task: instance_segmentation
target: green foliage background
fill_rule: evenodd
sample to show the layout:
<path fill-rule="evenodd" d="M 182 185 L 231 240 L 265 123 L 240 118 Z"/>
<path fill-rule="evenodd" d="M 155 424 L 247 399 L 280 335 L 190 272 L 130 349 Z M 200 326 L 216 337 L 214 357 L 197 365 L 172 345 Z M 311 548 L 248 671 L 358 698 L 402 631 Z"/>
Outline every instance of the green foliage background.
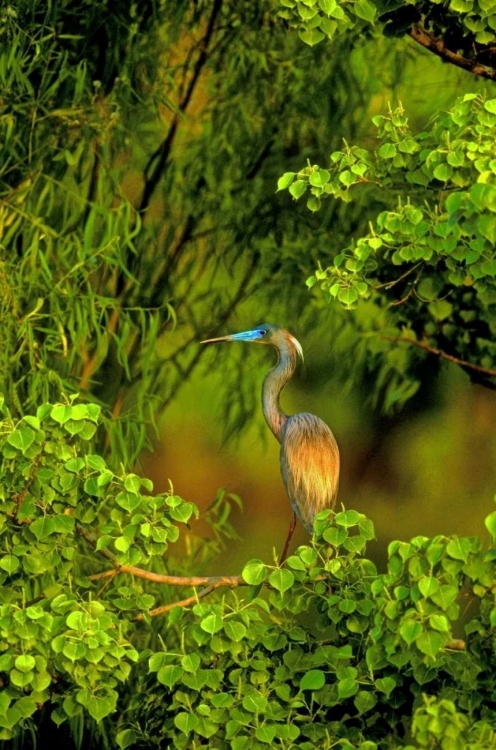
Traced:
<path fill-rule="evenodd" d="M 344 428 L 345 495 L 361 453 L 384 450 L 384 438 L 412 415 L 439 413 L 449 390 L 466 395 L 467 380 L 494 389 L 495 109 L 495 97 L 465 73 L 429 62 L 427 73 L 409 45 L 379 35 L 402 37 L 420 24 L 440 35 L 487 70 L 495 12 L 490 3 L 456 5 L 313 2 L 122 2 L 116 8 L 98 0 L 66 5 L 20 0 L 0 9 L 0 369 L 2 380 L 0 554 L 0 740 L 27 747 L 52 738 L 74 747 L 279 747 L 284 748 L 495 747 L 494 625 L 495 512 L 480 521 L 476 536 L 416 536 L 409 542 L 391 541 L 381 569 L 364 555 L 375 534 L 373 523 L 356 509 L 323 514 L 283 568 L 267 563 L 267 551 L 248 562 L 232 524 L 240 499 L 223 489 L 201 513 L 165 484 L 162 457 L 158 491 L 137 465 L 159 415 L 165 410 L 169 440 L 187 445 L 170 477 L 193 473 L 189 435 L 205 430 L 213 442 L 222 436 L 199 416 L 223 422 L 224 439 L 237 435 L 258 411 L 259 376 L 241 349 L 208 355 L 202 368 L 198 339 L 251 323 L 261 313 L 314 342 L 316 385 L 347 393 L 328 414 Z M 442 358 L 457 362 L 465 373 L 434 381 Z M 259 536 L 274 535 L 264 496 Z M 423 74 L 429 96 L 410 91 L 410 76 Z M 436 456 L 436 438 L 421 437 L 421 452 Z M 367 489 L 365 505 L 378 509 L 377 496 Z M 444 90 L 446 112 L 439 113 L 438 83 Z"/>

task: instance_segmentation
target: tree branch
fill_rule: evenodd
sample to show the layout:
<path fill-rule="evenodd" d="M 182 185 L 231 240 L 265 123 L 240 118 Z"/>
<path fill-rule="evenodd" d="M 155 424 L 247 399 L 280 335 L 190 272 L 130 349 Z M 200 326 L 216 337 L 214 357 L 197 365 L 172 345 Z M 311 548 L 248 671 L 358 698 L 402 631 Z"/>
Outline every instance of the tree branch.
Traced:
<path fill-rule="evenodd" d="M 208 595 L 223 585 L 218 581 L 185 599 L 177 601 L 171 603 L 148 611 L 148 615 L 153 617 L 167 613 L 176 607 L 182 607 L 184 608 L 194 604 L 198 603 L 200 599 Z M 144 615 L 140 613 L 134 618 L 139 621 L 144 619 Z M 247 585 L 244 581 L 239 585 Z"/>
<path fill-rule="evenodd" d="M 462 56 L 462 55 L 447 48 L 443 39 L 439 39 L 427 31 L 422 25 L 417 23 L 413 25 L 409 33 L 412 39 L 422 46 L 435 54 L 445 61 L 470 72 L 475 75 L 492 80 L 496 80 L 496 70 L 478 63 L 477 58 L 469 59 Z"/>
<path fill-rule="evenodd" d="M 111 570 L 106 571 L 88 576 L 88 579 L 93 581 L 100 580 L 120 574 L 129 574 L 135 577 L 164 585 L 175 586 L 197 587 L 211 585 L 215 588 L 224 587 L 234 588 L 243 585 L 247 585 L 243 578 L 239 576 L 176 576 L 164 574 L 158 574 L 133 566 L 121 565 L 115 560 L 116 568 Z M 97 550 L 102 553 L 105 550 Z"/>
<path fill-rule="evenodd" d="M 386 335 L 380 334 L 380 338 L 396 343 L 405 343 L 410 344 L 441 358 L 445 359 L 462 367 L 473 370 L 489 377 L 496 377 L 496 370 L 492 370 L 466 361 L 435 348 L 424 342 L 417 341 L 414 339 L 407 337 L 391 337 Z"/>
<path fill-rule="evenodd" d="M 145 186 L 138 210 L 142 213 L 146 211 L 149 206 L 151 199 L 161 177 L 169 156 L 178 126 L 181 118 L 187 108 L 199 78 L 201 72 L 208 58 L 208 49 L 215 26 L 215 22 L 222 5 L 223 0 L 214 0 L 212 9 L 205 35 L 201 43 L 199 56 L 194 67 L 191 79 L 178 108 L 179 112 L 175 114 L 166 137 L 150 158 L 145 168 Z"/>

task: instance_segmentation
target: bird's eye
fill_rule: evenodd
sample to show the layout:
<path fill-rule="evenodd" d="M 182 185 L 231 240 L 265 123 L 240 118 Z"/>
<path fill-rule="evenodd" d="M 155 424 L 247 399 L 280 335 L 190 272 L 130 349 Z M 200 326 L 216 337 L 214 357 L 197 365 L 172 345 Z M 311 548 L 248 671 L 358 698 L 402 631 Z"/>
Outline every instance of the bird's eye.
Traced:
<path fill-rule="evenodd" d="M 259 332 L 261 336 L 265 336 L 267 333 L 268 332 L 264 329 L 259 329 Z"/>

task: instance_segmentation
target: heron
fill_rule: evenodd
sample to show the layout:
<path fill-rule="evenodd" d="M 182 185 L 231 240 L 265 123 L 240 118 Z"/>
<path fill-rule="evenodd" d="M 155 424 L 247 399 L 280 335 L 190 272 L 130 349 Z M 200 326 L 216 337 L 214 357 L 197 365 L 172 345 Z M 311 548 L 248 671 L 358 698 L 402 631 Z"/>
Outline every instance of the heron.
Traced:
<path fill-rule="evenodd" d="M 293 511 L 288 533 L 279 564 L 285 561 L 298 516 L 306 530 L 312 533 L 315 516 L 322 510 L 334 508 L 338 489 L 340 462 L 339 450 L 334 435 L 326 423 L 314 414 L 303 412 L 288 416 L 280 406 L 281 392 L 294 373 L 299 358 L 303 360 L 303 351 L 299 341 L 286 330 L 274 324 L 262 324 L 253 329 L 242 332 L 205 340 L 202 344 L 240 341 L 268 345 L 275 348 L 278 356 L 276 364 L 266 375 L 262 387 L 262 408 L 265 419 L 270 429 L 280 444 L 280 466 L 284 486 Z"/>

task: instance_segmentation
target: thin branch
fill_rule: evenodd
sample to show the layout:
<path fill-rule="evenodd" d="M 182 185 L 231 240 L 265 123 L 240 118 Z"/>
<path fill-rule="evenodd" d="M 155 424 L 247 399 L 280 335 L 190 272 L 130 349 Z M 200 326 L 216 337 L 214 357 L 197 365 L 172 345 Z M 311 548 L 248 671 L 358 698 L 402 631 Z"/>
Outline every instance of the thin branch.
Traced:
<path fill-rule="evenodd" d="M 176 576 L 164 574 L 157 574 L 134 566 L 120 565 L 116 560 L 116 569 L 106 571 L 88 576 L 89 580 L 95 581 L 114 576 L 117 574 L 130 574 L 137 578 L 144 579 L 159 584 L 173 586 L 197 587 L 214 585 L 215 588 L 223 587 L 234 588 L 243 585 L 247 585 L 242 576 Z M 97 550 L 101 553 L 105 550 Z"/>
<path fill-rule="evenodd" d="M 423 265 L 425 261 L 422 260 L 414 265 L 413 267 L 409 268 L 406 272 L 396 279 L 392 281 L 386 282 L 372 287 L 373 290 L 384 288 L 388 290 L 407 277 L 416 270 L 419 266 Z"/>
<path fill-rule="evenodd" d="M 152 197 L 162 175 L 169 156 L 179 123 L 187 108 L 203 68 L 208 58 L 208 49 L 215 26 L 215 22 L 222 6 L 223 0 L 214 0 L 211 14 L 208 23 L 205 35 L 201 43 L 198 58 L 194 67 L 191 79 L 178 108 L 180 112 L 175 114 L 166 137 L 150 158 L 145 168 L 145 186 L 138 210 L 142 213 L 148 209 Z"/>
<path fill-rule="evenodd" d="M 488 67 L 478 63 L 477 58 L 469 59 L 462 56 L 462 55 L 447 48 L 443 39 L 439 39 L 430 33 L 421 24 L 414 24 L 409 33 L 412 39 L 422 46 L 435 54 L 445 61 L 470 72 L 475 75 L 492 80 L 496 80 L 496 69 Z"/>
<path fill-rule="evenodd" d="M 426 343 L 407 337 L 393 337 L 382 334 L 380 334 L 380 338 L 396 343 L 405 343 L 410 344 L 441 358 L 456 364 L 464 368 L 470 369 L 490 377 L 496 377 L 496 370 L 492 370 L 466 361 L 435 348 Z"/>
<path fill-rule="evenodd" d="M 184 608 L 194 604 L 198 603 L 200 599 L 210 594 L 216 589 L 220 587 L 219 583 L 214 583 L 189 597 L 185 599 L 173 602 L 169 604 L 148 611 L 148 615 L 153 617 L 167 613 L 176 607 L 182 607 Z M 144 615 L 140 613 L 134 618 L 139 621 L 144 619 Z"/>

